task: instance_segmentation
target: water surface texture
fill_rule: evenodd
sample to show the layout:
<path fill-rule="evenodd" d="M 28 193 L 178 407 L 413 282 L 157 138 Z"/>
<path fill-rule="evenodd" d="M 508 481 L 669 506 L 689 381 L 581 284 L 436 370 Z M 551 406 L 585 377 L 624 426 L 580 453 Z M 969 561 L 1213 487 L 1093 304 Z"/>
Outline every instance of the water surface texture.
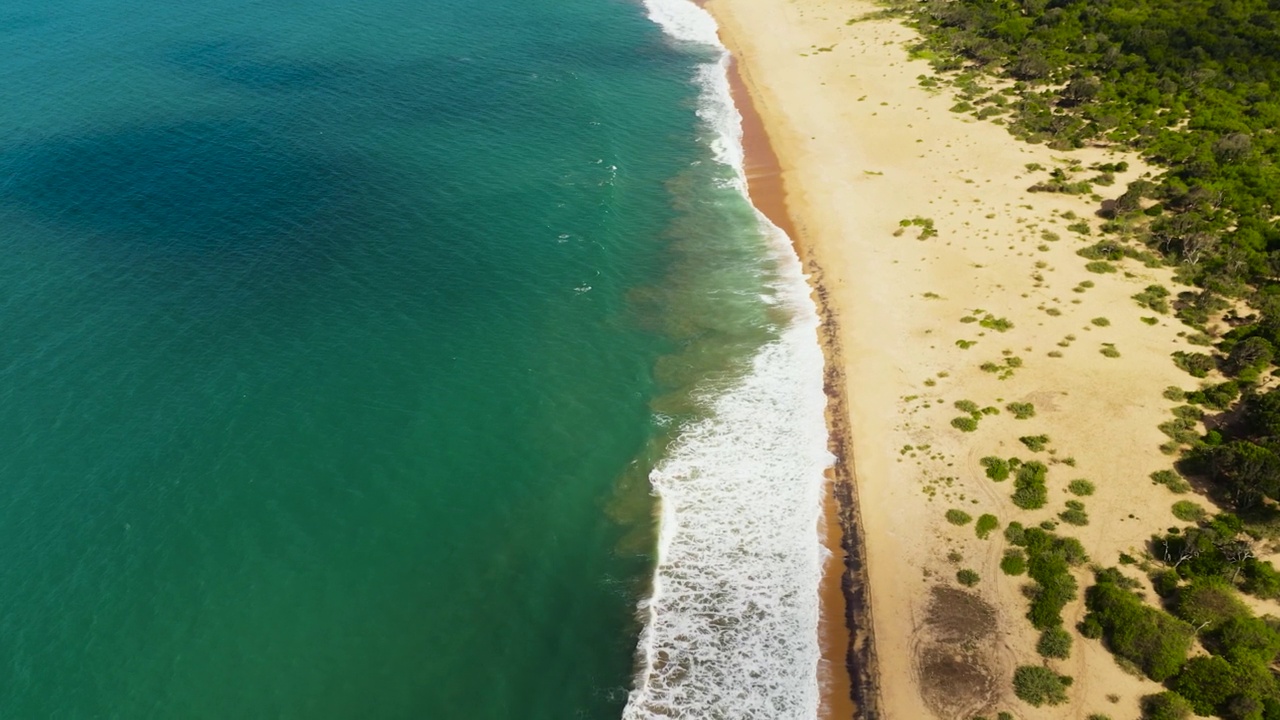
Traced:
<path fill-rule="evenodd" d="M 706 121 L 697 74 L 716 54 L 671 40 L 633 0 L 313 0 L 309 1 L 9 0 L 0 18 L 0 488 L 0 716 L 7 718 L 618 719 L 646 664 L 638 649 L 656 557 L 655 503 L 647 476 L 673 439 L 711 414 L 717 389 L 731 388 L 788 323 L 769 240 L 715 150 L 719 132 Z"/>

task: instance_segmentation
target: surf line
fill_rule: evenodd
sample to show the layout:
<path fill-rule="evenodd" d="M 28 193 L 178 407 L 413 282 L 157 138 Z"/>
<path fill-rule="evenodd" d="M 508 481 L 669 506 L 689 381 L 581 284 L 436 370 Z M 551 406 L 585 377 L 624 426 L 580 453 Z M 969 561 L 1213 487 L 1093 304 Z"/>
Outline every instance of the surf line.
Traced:
<path fill-rule="evenodd" d="M 649 478 L 659 501 L 658 548 L 651 595 L 640 607 L 646 623 L 639 642 L 640 669 L 623 714 L 624 720 L 730 717 L 748 720 L 815 720 L 820 710 L 820 586 L 826 553 L 821 534 L 825 472 L 832 463 L 825 417 L 824 358 L 818 339 L 819 318 L 801 264 L 787 235 L 757 209 L 756 216 L 777 270 L 775 291 L 790 317 L 776 338 L 758 350 L 746 375 L 729 388 L 703 398 L 708 415 L 683 427 Z M 664 30 L 672 42 L 711 59 L 696 68 L 693 79 L 700 91 L 697 115 L 713 133 L 711 150 L 715 159 L 733 170 L 733 184 L 749 204 L 741 115 L 732 100 L 728 51 L 719 41 L 715 19 L 689 0 L 644 0 L 649 18 Z"/>

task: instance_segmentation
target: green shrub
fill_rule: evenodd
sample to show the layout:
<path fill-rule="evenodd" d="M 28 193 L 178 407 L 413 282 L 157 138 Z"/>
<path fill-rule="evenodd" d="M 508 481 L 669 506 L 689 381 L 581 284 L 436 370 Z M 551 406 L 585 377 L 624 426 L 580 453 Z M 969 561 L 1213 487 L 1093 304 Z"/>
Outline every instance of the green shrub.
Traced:
<path fill-rule="evenodd" d="M 1060 519 L 1069 524 L 1077 526 L 1084 526 L 1088 524 L 1088 516 L 1083 505 L 1080 501 L 1070 500 L 1066 502 L 1067 509 L 1058 515 Z"/>
<path fill-rule="evenodd" d="M 963 511 L 958 509 L 948 509 L 945 514 L 947 521 L 954 525 L 961 526 L 965 525 L 972 521 L 972 517 Z"/>
<path fill-rule="evenodd" d="M 954 403 L 955 408 L 966 413 L 974 413 L 979 411 L 979 406 L 974 402 L 970 400 L 959 400 Z"/>
<path fill-rule="evenodd" d="M 1264 665 L 1233 664 L 1218 656 L 1191 658 L 1170 684 L 1173 690 L 1186 699 L 1198 715 L 1218 715 L 1224 717 L 1261 717 L 1261 714 L 1251 714 L 1246 709 L 1262 710 L 1264 699 L 1280 699 L 1280 691 L 1276 679 Z"/>
<path fill-rule="evenodd" d="M 1111 263 L 1106 261 L 1093 261 L 1086 264 L 1085 269 L 1090 272 L 1102 274 L 1110 273 L 1114 273 L 1118 271 L 1117 267 Z"/>
<path fill-rule="evenodd" d="M 991 532 L 999 527 L 999 522 L 997 517 L 992 514 L 984 514 L 979 517 L 975 526 L 975 533 L 979 539 L 987 539 Z"/>
<path fill-rule="evenodd" d="M 1057 705 L 1067 702 L 1066 688 L 1072 683 L 1068 676 L 1061 676 L 1044 666 L 1019 666 L 1015 671 L 1013 683 L 1016 696 L 1034 707 L 1046 705 Z"/>
<path fill-rule="evenodd" d="M 1024 546 L 1026 543 L 1026 532 L 1024 527 L 1020 522 L 1014 521 L 1008 524 L 1003 533 L 1007 542 L 1016 546 Z"/>
<path fill-rule="evenodd" d="M 1036 647 L 1039 654 L 1045 657 L 1061 659 L 1069 658 L 1072 644 L 1072 637 L 1067 631 L 1059 627 L 1045 629 L 1041 634 Z"/>
<path fill-rule="evenodd" d="M 978 421 L 971 417 L 966 416 L 954 418 L 951 422 L 952 426 L 964 432 L 975 432 L 978 426 Z"/>
<path fill-rule="evenodd" d="M 981 326 L 986 328 L 993 329 L 999 332 L 1005 332 L 1014 327 L 1013 323 L 1005 318 L 997 318 L 988 313 L 980 322 Z"/>
<path fill-rule="evenodd" d="M 1070 482 L 1067 487 L 1070 492 L 1077 496 L 1091 496 L 1095 491 L 1095 485 L 1087 479 L 1075 479 Z"/>
<path fill-rule="evenodd" d="M 1010 466 L 1009 462 L 1001 458 L 991 456 L 981 458 L 980 462 L 986 469 L 986 476 L 991 479 L 998 482 L 1006 480 L 1010 473 Z"/>
<path fill-rule="evenodd" d="M 1029 403 L 1009 403 L 1005 409 L 1014 415 L 1015 419 L 1028 419 L 1035 416 L 1035 409 L 1033 404 Z"/>
<path fill-rule="evenodd" d="M 1015 548 L 1011 548 L 1006 550 L 1000 564 L 1001 569 L 1006 575 L 1013 576 L 1017 576 L 1023 574 L 1026 570 L 1026 563 L 1025 554 L 1020 550 Z"/>
<path fill-rule="evenodd" d="M 970 569 L 963 569 L 957 572 L 956 577 L 958 582 L 967 587 L 971 587 L 977 584 L 981 577 L 974 571 Z"/>
<path fill-rule="evenodd" d="M 1089 610 L 1081 629 L 1095 628 L 1101 637 L 1106 638 L 1108 648 L 1116 655 L 1135 664 L 1152 679 L 1161 682 L 1177 674 L 1185 662 L 1194 634 L 1192 626 L 1181 620 L 1146 604 L 1137 596 L 1121 584 L 1122 574 L 1114 570 L 1098 572 L 1097 583 L 1086 592 L 1086 605 Z"/>
<path fill-rule="evenodd" d="M 1115 348 L 1113 344 L 1106 344 L 1100 349 L 1100 353 L 1106 357 L 1111 358 L 1116 358 L 1120 357 L 1120 352 Z"/>
<path fill-rule="evenodd" d="M 1023 509 L 1037 509 L 1044 506 L 1047 501 L 1047 489 L 1045 485 L 1045 476 L 1047 472 L 1047 467 L 1041 463 L 1034 461 L 1021 464 L 1018 468 L 1015 483 L 1015 491 L 1012 497 L 1014 504 Z"/>
<path fill-rule="evenodd" d="M 1172 509 L 1173 515 L 1179 519 L 1188 522 L 1196 522 L 1204 518 L 1206 513 L 1203 507 L 1193 501 L 1183 500 L 1173 504 Z"/>
<path fill-rule="evenodd" d="M 1216 364 L 1212 356 L 1202 353 L 1188 353 L 1184 351 L 1175 351 L 1172 355 L 1177 366 L 1197 378 L 1205 378 L 1210 370 L 1215 369 Z"/>
<path fill-rule="evenodd" d="M 1034 452 L 1039 452 L 1043 451 L 1050 440 L 1047 435 L 1039 435 L 1035 436 L 1023 436 L 1019 438 L 1020 442 L 1029 449 Z"/>
<path fill-rule="evenodd" d="M 1225 580 L 1218 578 L 1197 578 L 1187 585 L 1180 587 L 1174 595 L 1173 610 L 1176 615 L 1196 627 L 1209 632 L 1214 632 L 1233 617 L 1248 617 L 1250 613 L 1237 596 L 1235 589 Z"/>
<path fill-rule="evenodd" d="M 1150 309 L 1159 313 L 1166 314 L 1169 312 L 1168 298 L 1170 294 L 1168 290 L 1162 286 L 1158 285 L 1149 285 L 1144 291 L 1133 296 L 1133 298 L 1139 305 Z"/>
<path fill-rule="evenodd" d="M 1105 317 L 1096 317 L 1090 321 L 1093 325 L 1101 327 L 1105 327 L 1110 325 L 1110 321 Z"/>
<path fill-rule="evenodd" d="M 1164 485 L 1169 488 L 1172 492 L 1180 494 L 1188 492 L 1191 488 L 1189 484 L 1175 471 L 1166 469 L 1154 472 L 1149 476 L 1155 483 Z"/>
<path fill-rule="evenodd" d="M 1186 720 L 1191 715 L 1192 709 L 1186 699 L 1173 692 L 1166 691 L 1158 694 L 1145 696 L 1142 700 L 1142 720 Z"/>

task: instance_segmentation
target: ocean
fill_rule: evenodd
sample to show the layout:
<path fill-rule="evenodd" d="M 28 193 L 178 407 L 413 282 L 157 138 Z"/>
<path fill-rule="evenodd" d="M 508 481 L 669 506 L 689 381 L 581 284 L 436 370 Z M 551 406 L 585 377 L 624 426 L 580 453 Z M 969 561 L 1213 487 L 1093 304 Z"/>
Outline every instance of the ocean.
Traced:
<path fill-rule="evenodd" d="M 820 483 L 826 457 L 817 321 L 790 245 L 745 200 L 738 126 L 711 20 L 687 0 L 213 0 L 195 5 L 143 0 L 10 0 L 0 14 L 0 328 L 0 718 L 812 718 L 816 712 Z"/>

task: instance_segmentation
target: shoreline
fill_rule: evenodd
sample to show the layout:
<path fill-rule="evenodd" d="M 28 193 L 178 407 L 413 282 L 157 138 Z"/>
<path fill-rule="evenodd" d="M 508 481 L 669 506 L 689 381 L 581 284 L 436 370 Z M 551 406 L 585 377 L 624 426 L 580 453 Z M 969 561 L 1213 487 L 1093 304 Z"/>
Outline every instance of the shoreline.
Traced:
<path fill-rule="evenodd" d="M 818 630 L 822 655 L 819 676 L 821 699 L 818 718 L 833 720 L 855 717 L 876 718 L 876 681 L 870 607 L 864 590 L 867 581 L 861 567 L 864 554 L 857 528 L 856 489 L 851 461 L 847 456 L 851 440 L 846 418 L 843 371 L 835 313 L 826 299 L 819 268 L 808 251 L 788 206 L 783 164 L 772 146 L 764 121 L 756 107 L 742 65 L 732 45 L 726 42 L 731 54 L 728 72 L 732 96 L 742 119 L 744 163 L 751 203 L 789 238 L 808 279 L 815 308 L 821 320 L 818 341 L 823 350 L 829 448 L 835 459 L 823 487 L 822 542 L 828 555 L 824 563 L 820 592 L 820 622 Z"/>

